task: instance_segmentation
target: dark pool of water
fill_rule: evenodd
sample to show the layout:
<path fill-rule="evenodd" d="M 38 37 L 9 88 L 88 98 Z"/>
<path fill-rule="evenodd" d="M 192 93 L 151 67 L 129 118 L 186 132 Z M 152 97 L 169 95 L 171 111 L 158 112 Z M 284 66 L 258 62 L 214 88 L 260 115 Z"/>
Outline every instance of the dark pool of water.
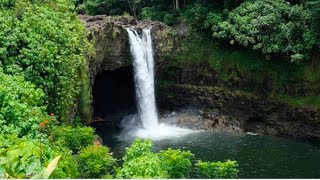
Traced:
<path fill-rule="evenodd" d="M 180 138 L 163 140 L 154 142 L 155 146 L 153 150 L 158 151 L 162 149 L 173 148 L 189 150 L 195 155 L 196 159 L 200 159 L 204 161 L 223 161 L 228 159 L 238 161 L 240 170 L 239 177 L 242 178 L 320 178 L 320 142 L 312 143 L 300 140 L 298 140 L 267 136 L 262 136 L 242 135 L 230 133 L 219 133 L 208 131 L 198 133 L 192 134 Z M 124 153 L 124 149 L 133 141 L 122 141 L 116 138 L 118 133 L 101 129 L 97 129 L 98 133 L 102 136 L 105 144 L 110 147 L 116 157 L 121 157 Z"/>

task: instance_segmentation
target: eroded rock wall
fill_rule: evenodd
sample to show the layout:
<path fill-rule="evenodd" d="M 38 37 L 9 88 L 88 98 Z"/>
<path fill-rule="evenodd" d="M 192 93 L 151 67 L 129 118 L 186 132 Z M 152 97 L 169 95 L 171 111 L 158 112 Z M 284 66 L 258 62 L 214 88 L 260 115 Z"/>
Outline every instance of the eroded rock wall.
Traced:
<path fill-rule="evenodd" d="M 93 82 L 96 74 L 102 71 L 109 70 L 113 70 L 118 68 L 132 65 L 129 42 L 126 30 L 126 28 L 136 29 L 138 33 L 142 31 L 143 28 L 150 28 L 152 33 L 155 57 L 156 63 L 156 67 L 161 67 L 162 64 L 166 63 L 167 58 L 173 55 L 177 49 L 178 43 L 178 39 L 176 31 L 170 27 L 160 22 L 146 21 L 139 21 L 130 16 L 122 16 L 114 17 L 101 15 L 97 16 L 79 15 L 79 16 L 89 31 L 89 38 L 94 45 L 96 53 L 96 56 L 90 59 L 90 75 Z"/>
<path fill-rule="evenodd" d="M 167 109 L 174 110 L 193 107 L 199 109 L 198 114 L 201 116 L 196 121 L 188 119 L 183 119 L 177 122 L 177 124 L 190 128 L 199 129 L 215 129 L 240 132 L 255 132 L 260 134 L 264 134 L 303 138 L 320 138 L 320 111 L 316 108 L 293 107 L 283 103 L 257 96 L 252 94 L 239 91 L 231 91 L 224 88 L 218 87 L 195 86 L 189 85 L 172 85 L 159 90 L 163 94 L 160 102 L 161 106 Z"/>

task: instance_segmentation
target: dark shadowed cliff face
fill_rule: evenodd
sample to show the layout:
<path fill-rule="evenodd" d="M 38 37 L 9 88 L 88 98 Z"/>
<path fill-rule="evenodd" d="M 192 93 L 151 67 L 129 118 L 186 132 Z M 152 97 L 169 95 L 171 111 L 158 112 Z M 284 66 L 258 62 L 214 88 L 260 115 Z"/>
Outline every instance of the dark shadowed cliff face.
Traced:
<path fill-rule="evenodd" d="M 152 33 L 155 55 L 156 67 L 158 67 L 167 60 L 167 57 L 171 56 L 177 48 L 177 32 L 170 27 L 160 22 L 146 21 L 139 21 L 130 16 L 124 16 L 114 17 L 101 15 L 97 16 L 79 15 L 80 19 L 84 22 L 89 32 L 89 38 L 95 47 L 96 53 L 96 57 L 90 59 L 90 75 L 93 83 L 95 75 L 100 72 L 114 70 L 123 67 L 132 65 L 129 43 L 126 28 L 131 28 L 136 30 L 140 33 L 143 28 L 150 28 Z"/>
<path fill-rule="evenodd" d="M 313 138 L 320 139 L 320 110 L 316 108 L 293 107 L 287 104 L 278 102 L 272 99 L 260 97 L 256 95 L 239 91 L 233 91 L 220 87 L 213 87 L 185 85 L 172 85 L 159 89 L 163 95 L 159 103 L 161 107 L 171 110 L 187 109 L 191 107 L 198 109 L 193 115 L 198 115 L 198 119 L 190 118 L 184 118 L 178 119 L 177 124 L 186 127 L 196 129 L 209 129 L 242 132 L 255 132 L 259 134 L 264 134 L 302 138 Z"/>

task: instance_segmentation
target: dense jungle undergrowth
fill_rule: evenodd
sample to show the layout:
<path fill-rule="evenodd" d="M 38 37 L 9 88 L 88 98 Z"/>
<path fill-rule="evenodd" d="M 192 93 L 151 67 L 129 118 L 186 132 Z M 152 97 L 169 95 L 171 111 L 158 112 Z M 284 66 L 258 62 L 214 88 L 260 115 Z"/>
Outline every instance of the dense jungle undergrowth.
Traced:
<path fill-rule="evenodd" d="M 163 83 L 186 83 L 198 85 L 211 85 L 217 83 L 223 86 L 258 93 L 297 106 L 320 106 L 319 44 L 320 40 L 319 27 L 320 0 L 301 1 L 297 0 L 236 0 L 200 1 L 162 0 L 150 1 L 133 0 L 127 1 L 97 0 L 0 0 L 0 174 L 0 178 L 188 178 L 191 171 L 195 173 L 201 178 L 236 178 L 239 171 L 237 162 L 228 160 L 224 162 L 203 162 L 187 151 L 169 149 L 158 152 L 152 152 L 152 141 L 135 139 L 121 160 L 114 158 L 107 147 L 101 145 L 93 128 L 84 126 L 91 119 L 91 97 L 87 57 L 94 56 L 94 50 L 87 38 L 88 32 L 77 17 L 77 13 L 117 15 L 129 14 L 137 18 L 161 21 L 169 25 L 186 24 L 189 34 L 183 35 L 184 39 L 179 53 L 168 61 L 166 68 L 159 75 Z M 195 72 L 196 76 L 190 77 L 183 72 Z"/>

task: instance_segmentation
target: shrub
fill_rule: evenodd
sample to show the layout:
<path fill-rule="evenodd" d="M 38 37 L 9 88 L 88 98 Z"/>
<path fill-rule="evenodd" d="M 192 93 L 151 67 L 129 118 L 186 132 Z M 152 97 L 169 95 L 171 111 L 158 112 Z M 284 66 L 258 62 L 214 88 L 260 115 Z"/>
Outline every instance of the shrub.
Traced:
<path fill-rule="evenodd" d="M 14 133 L 20 136 L 24 136 L 35 137 L 38 133 L 39 128 L 39 124 L 42 120 L 48 122 L 51 118 L 45 114 L 44 98 L 44 94 L 42 90 L 36 87 L 32 83 L 25 81 L 22 76 L 17 76 L 7 75 L 3 73 L 0 68 L 0 131 L 5 134 L 9 134 Z"/>
<path fill-rule="evenodd" d="M 40 175 L 44 171 L 45 167 L 56 155 L 52 149 L 48 145 L 44 144 L 39 145 L 39 140 L 28 139 L 24 138 L 17 138 L 17 136 L 7 136 L 1 135 L 0 138 L 0 178 L 30 178 L 36 175 Z"/>
<path fill-rule="evenodd" d="M 231 11 L 225 21 L 220 22 L 217 24 L 213 24 L 212 28 L 214 37 L 229 39 L 231 44 L 237 43 L 244 46 L 252 46 L 253 50 L 258 50 L 265 54 L 277 54 L 290 56 L 292 61 L 298 62 L 309 56 L 316 39 L 313 36 L 308 23 L 310 19 L 310 14 L 303 6 L 297 5 L 292 6 L 284 0 L 257 0 L 255 1 L 247 1 L 243 3 L 238 7 Z"/>
<path fill-rule="evenodd" d="M 141 156 L 135 157 L 135 158 L 128 161 L 125 161 L 122 168 L 118 171 L 116 177 L 119 178 L 126 178 L 130 179 L 133 178 L 135 179 L 144 178 L 156 179 L 161 178 L 167 178 L 169 177 L 166 170 L 164 169 L 163 169 L 161 161 L 158 155 L 152 153 L 148 153 Z"/>
<path fill-rule="evenodd" d="M 196 3 L 188 7 L 182 14 L 182 18 L 183 16 L 184 21 L 186 21 L 189 25 L 197 30 L 199 30 L 203 29 L 204 23 L 206 20 L 208 12 L 209 14 L 209 9 L 206 7 L 205 7 L 198 3 Z"/>
<path fill-rule="evenodd" d="M 175 15 L 173 14 L 165 14 L 163 20 L 164 23 L 168 25 L 172 25 L 175 24 L 176 20 Z"/>
<path fill-rule="evenodd" d="M 76 101 L 79 97 L 81 92 L 88 92 L 82 96 L 90 96 L 89 91 L 83 89 L 88 87 L 89 80 L 88 75 L 87 63 L 85 59 L 85 54 L 91 54 L 92 48 L 87 39 L 87 33 L 83 25 L 78 19 L 75 13 L 69 11 L 73 9 L 71 1 L 61 0 L 57 0 L 53 3 L 49 1 L 42 1 L 43 3 L 36 1 L 33 3 L 23 0 L 17 0 L 13 8 L 1 9 L 0 14 L 0 60 L 3 70 L 7 74 L 19 74 L 24 76 L 26 80 L 30 81 L 43 90 L 46 95 L 45 100 L 49 113 L 53 112 L 62 120 L 66 121 L 70 118 L 70 114 L 74 109 Z"/>
<path fill-rule="evenodd" d="M 134 140 L 134 141 L 131 145 L 131 146 L 126 148 L 124 157 L 122 158 L 125 162 L 128 161 L 129 161 L 141 156 L 152 153 L 151 148 L 152 150 L 153 144 L 154 143 L 150 140 L 144 140 L 144 141 L 138 138 Z"/>
<path fill-rule="evenodd" d="M 56 126 L 55 128 L 54 126 L 51 136 L 51 141 L 56 145 L 68 148 L 69 149 L 75 154 L 81 149 L 87 147 L 88 145 L 92 145 L 95 138 L 94 130 L 90 127 L 84 127 L 76 126 L 78 127 L 64 126 Z"/>
<path fill-rule="evenodd" d="M 59 154 L 62 154 L 62 156 L 60 160 L 57 168 L 55 169 L 50 177 L 56 179 L 75 178 L 79 178 L 79 172 L 78 168 L 77 159 L 72 153 L 71 151 L 63 147 L 55 147 L 55 152 Z"/>
<path fill-rule="evenodd" d="M 151 150 L 153 146 L 153 144 L 151 140 L 147 140 L 143 141 L 140 139 L 136 139 L 131 145 L 131 146 L 126 148 L 126 152 L 124 157 L 123 158 L 124 162 L 122 168 L 117 170 L 116 178 L 166 178 L 168 177 L 167 172 L 166 170 L 162 168 L 161 160 L 160 159 L 158 155 L 153 153 Z"/>
<path fill-rule="evenodd" d="M 225 162 L 219 162 L 221 161 L 215 162 L 206 162 L 198 161 L 195 165 L 202 176 L 204 176 L 207 178 L 236 178 L 239 171 L 238 169 L 237 169 L 239 165 L 238 164 L 236 161 L 231 161 L 229 160 Z"/>
<path fill-rule="evenodd" d="M 169 148 L 170 149 L 166 150 L 160 151 L 159 156 L 162 163 L 163 169 L 165 169 L 167 171 L 170 178 L 187 178 L 191 169 L 192 166 L 191 159 L 194 155 L 189 151 L 173 150 Z"/>
<path fill-rule="evenodd" d="M 109 153 L 109 149 L 106 147 L 102 146 L 90 145 L 80 151 L 78 156 L 79 168 L 81 178 L 102 178 L 107 175 L 113 173 L 113 165 L 114 167 L 116 161 L 112 157 Z"/>
<path fill-rule="evenodd" d="M 157 21 L 163 21 L 164 14 L 162 10 L 158 8 L 154 7 L 144 7 L 143 9 L 142 7 L 141 14 L 141 18 L 143 19 Z"/>

